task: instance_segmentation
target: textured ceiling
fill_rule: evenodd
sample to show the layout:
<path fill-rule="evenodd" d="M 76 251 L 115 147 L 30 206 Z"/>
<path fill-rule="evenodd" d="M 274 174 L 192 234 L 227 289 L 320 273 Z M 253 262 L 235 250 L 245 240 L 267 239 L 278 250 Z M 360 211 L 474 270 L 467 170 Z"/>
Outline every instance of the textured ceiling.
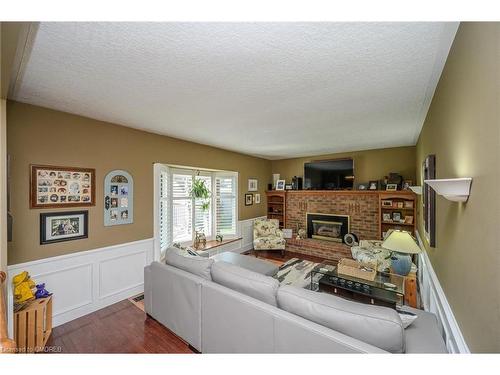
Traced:
<path fill-rule="evenodd" d="M 272 159 L 415 144 L 458 26 L 458 23 L 41 23 L 20 79 L 11 95 L 14 100 L 56 109 L 118 124 Z"/>

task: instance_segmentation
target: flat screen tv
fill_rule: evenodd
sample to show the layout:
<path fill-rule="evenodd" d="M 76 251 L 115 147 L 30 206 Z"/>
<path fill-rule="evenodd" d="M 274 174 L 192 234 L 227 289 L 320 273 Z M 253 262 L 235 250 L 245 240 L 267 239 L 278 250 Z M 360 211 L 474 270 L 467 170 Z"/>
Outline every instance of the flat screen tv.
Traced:
<path fill-rule="evenodd" d="M 352 189 L 354 181 L 354 168 L 352 159 L 341 159 L 337 160 L 316 161 L 304 164 L 304 188 L 310 190 L 337 190 Z"/>

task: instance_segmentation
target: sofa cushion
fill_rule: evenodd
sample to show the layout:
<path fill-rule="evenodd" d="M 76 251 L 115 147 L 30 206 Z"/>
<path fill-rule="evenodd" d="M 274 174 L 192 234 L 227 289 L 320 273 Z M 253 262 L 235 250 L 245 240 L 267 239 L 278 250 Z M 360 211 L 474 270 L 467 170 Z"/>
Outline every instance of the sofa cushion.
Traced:
<path fill-rule="evenodd" d="M 214 263 L 213 259 L 197 256 L 193 256 L 189 255 L 182 250 L 174 247 L 172 247 L 166 250 L 166 264 L 173 266 L 204 278 L 208 280 L 212 280 L 211 275 L 211 268 L 213 263 Z"/>
<path fill-rule="evenodd" d="M 212 280 L 217 283 L 259 300 L 277 307 L 276 294 L 280 283 L 274 278 L 257 273 L 232 264 L 223 261 L 219 261 L 214 263 L 211 269 Z"/>
<path fill-rule="evenodd" d="M 267 249 L 276 250 L 285 249 L 286 243 L 285 239 L 281 237 L 272 235 L 271 236 L 263 237 L 259 237 L 255 238 L 253 243 L 254 245 L 254 249 L 256 250 L 260 250 Z"/>
<path fill-rule="evenodd" d="M 257 236 L 261 237 L 274 236 L 278 236 L 279 228 L 279 221 L 276 219 L 256 219 L 254 222 L 254 231 Z"/>
<path fill-rule="evenodd" d="M 224 252 L 213 256 L 212 258 L 216 262 L 223 261 L 246 269 L 257 273 L 269 276 L 274 276 L 277 272 L 279 268 L 274 263 L 248 255 L 244 255 L 229 251 Z"/>
<path fill-rule="evenodd" d="M 403 306 L 401 310 L 416 314 L 417 318 L 412 324 L 405 329 L 405 353 L 448 353 L 445 342 L 444 341 L 435 315 L 425 311 L 412 308 L 408 306 Z"/>
<path fill-rule="evenodd" d="M 279 307 L 284 310 L 357 339 L 393 353 L 404 353 L 404 329 L 398 313 L 393 309 L 350 301 L 330 294 L 316 292 L 290 286 L 281 286 L 278 291 L 277 298 Z"/>

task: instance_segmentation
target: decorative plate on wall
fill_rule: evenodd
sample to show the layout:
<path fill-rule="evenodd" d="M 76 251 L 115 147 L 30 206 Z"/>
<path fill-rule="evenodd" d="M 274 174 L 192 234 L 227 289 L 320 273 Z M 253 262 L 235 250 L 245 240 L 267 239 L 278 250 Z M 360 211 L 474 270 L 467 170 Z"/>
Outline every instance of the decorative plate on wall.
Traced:
<path fill-rule="evenodd" d="M 107 174 L 104 181 L 104 225 L 109 226 L 133 223 L 133 178 L 129 173 L 123 170 L 114 170 Z"/>

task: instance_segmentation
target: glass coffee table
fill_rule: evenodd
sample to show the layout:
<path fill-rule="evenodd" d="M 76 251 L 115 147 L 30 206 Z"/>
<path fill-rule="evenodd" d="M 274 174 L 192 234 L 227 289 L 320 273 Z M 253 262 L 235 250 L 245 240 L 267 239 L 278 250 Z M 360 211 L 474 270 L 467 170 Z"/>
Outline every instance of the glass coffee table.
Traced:
<path fill-rule="evenodd" d="M 331 261 L 324 261 L 316 266 L 311 272 L 311 290 L 325 292 L 335 294 L 350 299 L 371 304 L 392 307 L 400 306 L 404 304 L 405 284 L 405 280 L 404 276 L 394 274 L 377 272 L 374 281 L 366 280 L 337 273 L 337 262 Z"/>

